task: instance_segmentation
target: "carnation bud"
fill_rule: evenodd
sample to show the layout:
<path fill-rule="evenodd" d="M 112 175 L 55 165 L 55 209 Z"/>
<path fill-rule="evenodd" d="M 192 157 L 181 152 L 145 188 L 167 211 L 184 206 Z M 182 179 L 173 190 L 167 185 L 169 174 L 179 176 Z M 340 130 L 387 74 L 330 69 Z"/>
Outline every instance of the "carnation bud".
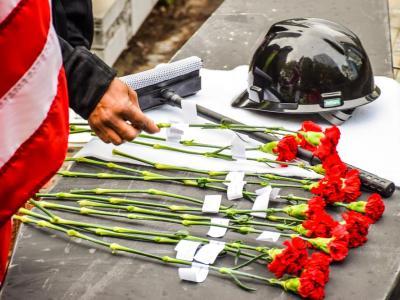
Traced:
<path fill-rule="evenodd" d="M 281 254 L 284 250 L 285 249 L 272 248 L 267 251 L 267 252 L 271 259 L 272 260 L 274 260 L 277 255 Z"/>
<path fill-rule="evenodd" d="M 296 277 L 295 278 L 291 278 L 284 281 L 283 282 L 283 287 L 286 291 L 290 291 L 294 293 L 298 293 L 298 292 L 300 285 L 300 279 Z"/>
<path fill-rule="evenodd" d="M 347 205 L 347 208 L 350 210 L 355 211 L 361 213 L 365 213 L 365 210 L 367 202 L 363 201 L 355 201 L 357 202 L 352 202 Z"/>
<path fill-rule="evenodd" d="M 278 141 L 274 141 L 267 143 L 260 146 L 259 150 L 265 153 L 269 153 L 271 154 L 275 153 L 273 151 L 277 146 L 278 145 Z"/>
<path fill-rule="evenodd" d="M 293 230 L 303 236 L 307 236 L 308 231 L 305 227 L 304 229 L 304 226 L 301 224 L 298 225 L 293 227 Z"/>
<path fill-rule="evenodd" d="M 310 169 L 319 174 L 324 175 L 325 175 L 326 171 L 323 167 L 322 164 L 318 164 L 314 166 L 310 166 Z"/>
<path fill-rule="evenodd" d="M 320 132 L 306 131 L 308 132 L 300 132 L 308 143 L 314 146 L 318 146 L 320 144 L 320 140 L 325 136 L 324 133 Z"/>
<path fill-rule="evenodd" d="M 329 243 L 335 238 L 321 238 L 320 237 L 316 238 L 308 239 L 308 242 L 312 244 L 312 246 L 328 254 L 330 254 L 330 252 L 328 247 Z"/>
<path fill-rule="evenodd" d="M 300 204 L 296 205 L 293 205 L 284 207 L 283 210 L 286 214 L 293 217 L 302 218 L 306 217 L 306 213 L 308 209 L 308 205 L 306 204 Z"/>

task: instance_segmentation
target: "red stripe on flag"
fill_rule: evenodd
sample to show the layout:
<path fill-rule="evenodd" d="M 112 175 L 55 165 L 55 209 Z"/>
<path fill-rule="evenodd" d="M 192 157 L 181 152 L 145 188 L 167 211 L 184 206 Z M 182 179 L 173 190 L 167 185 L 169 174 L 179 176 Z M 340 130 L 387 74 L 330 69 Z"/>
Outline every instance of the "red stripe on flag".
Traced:
<path fill-rule="evenodd" d="M 7 267 L 7 263 L 11 244 L 12 230 L 12 226 L 11 219 L 4 224 L 5 225 L 0 225 L 0 287 L 1 287 Z"/>
<path fill-rule="evenodd" d="M 0 169 L 0 227 L 31 197 L 52 177 L 62 164 L 67 150 L 68 130 L 68 95 L 66 86 L 66 80 L 63 68 L 61 68 L 58 78 L 58 87 L 57 94 L 52 104 L 47 116 L 36 132 L 27 140 L 21 146 L 15 153 L 13 157 Z"/>
<path fill-rule="evenodd" d="M 46 42 L 51 21 L 49 1 L 37 0 L 22 0 L 17 6 L 0 25 L 0 66 L 1 74 L 7 74 L 1 77 L 0 84 L 0 97 L 2 97 L 26 72 L 40 54 Z"/>

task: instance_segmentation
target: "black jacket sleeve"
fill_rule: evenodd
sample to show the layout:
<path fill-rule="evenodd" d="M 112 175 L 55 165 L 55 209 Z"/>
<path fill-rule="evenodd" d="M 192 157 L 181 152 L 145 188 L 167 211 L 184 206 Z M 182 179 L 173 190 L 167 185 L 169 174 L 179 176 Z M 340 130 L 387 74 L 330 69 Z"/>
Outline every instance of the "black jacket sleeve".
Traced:
<path fill-rule="evenodd" d="M 61 38 L 59 38 L 63 55 L 64 68 L 66 73 L 68 87 L 69 101 L 70 107 L 81 116 L 86 119 L 87 119 L 108 88 L 109 85 L 116 75 L 115 71 L 104 63 L 100 58 L 93 54 L 83 46 L 73 47 L 67 42 Z"/>
<path fill-rule="evenodd" d="M 53 23 L 59 37 L 67 79 L 70 107 L 76 112 L 84 118 L 87 119 L 108 88 L 109 85 L 116 75 L 115 71 L 107 65 L 99 58 L 88 50 L 91 46 L 93 38 L 93 20 L 91 0 L 53 0 Z"/>

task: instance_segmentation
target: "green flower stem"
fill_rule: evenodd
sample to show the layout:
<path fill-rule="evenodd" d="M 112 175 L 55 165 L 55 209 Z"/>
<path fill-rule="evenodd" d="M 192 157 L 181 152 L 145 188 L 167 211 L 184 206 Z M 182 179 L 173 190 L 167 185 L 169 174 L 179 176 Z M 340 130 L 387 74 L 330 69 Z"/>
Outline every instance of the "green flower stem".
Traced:
<path fill-rule="evenodd" d="M 40 194 L 36 194 L 37 197 L 46 198 L 67 199 L 90 200 L 106 202 L 113 204 L 132 204 L 147 207 L 154 207 L 164 209 L 169 209 L 170 205 L 163 204 L 157 203 L 140 201 L 121 198 L 115 197 L 109 197 L 111 198 L 90 195 L 82 194 L 63 193 L 47 194 Z"/>
<path fill-rule="evenodd" d="M 339 207 L 343 207 L 348 208 L 348 204 L 340 202 L 337 202 L 333 203 L 333 205 Z"/>
<path fill-rule="evenodd" d="M 174 147 L 160 144 L 149 143 L 141 141 L 134 140 L 130 142 L 136 144 L 151 147 L 154 149 L 159 149 L 177 152 L 195 155 L 198 155 L 206 157 L 212 157 L 227 160 L 234 160 L 231 155 L 221 153 L 220 154 L 218 150 L 214 152 L 206 152 L 190 150 L 179 148 Z"/>
<path fill-rule="evenodd" d="M 210 148 L 219 149 L 225 147 L 225 146 L 211 144 L 205 143 L 196 142 L 196 141 L 192 139 L 193 140 L 181 140 L 179 143 L 185 146 L 192 147 L 199 147 Z M 139 137 L 149 139 L 150 139 L 167 142 L 166 141 L 168 140 L 166 138 L 155 136 L 154 135 L 140 134 Z"/>
<path fill-rule="evenodd" d="M 70 130 L 69 133 L 70 134 L 87 133 L 89 133 L 93 132 L 89 129 L 84 129 L 80 130 Z"/>
<path fill-rule="evenodd" d="M 120 251 L 127 252 L 154 259 L 161 261 L 167 262 L 171 262 L 175 264 L 191 265 L 191 262 L 183 260 L 173 258 L 169 257 L 163 257 L 155 255 L 145 252 L 141 251 L 131 248 L 125 247 L 115 243 L 110 243 L 97 239 L 93 238 L 78 231 L 73 229 L 68 229 L 61 226 L 55 225 L 50 222 L 42 220 L 38 221 L 28 217 L 14 216 L 14 218 L 21 221 L 25 223 L 29 223 L 34 224 L 40 227 L 52 229 L 65 233 L 69 236 L 78 238 L 98 244 L 103 246 L 107 246 L 109 248 L 113 251 Z"/>
<path fill-rule="evenodd" d="M 150 207 L 155 207 L 167 209 L 173 211 L 179 211 L 178 207 L 182 207 L 181 211 L 201 211 L 201 209 L 192 207 L 161 204 L 152 202 L 147 202 L 115 197 L 104 197 L 89 195 L 87 195 L 88 193 L 95 194 L 107 195 L 108 193 L 112 194 L 117 193 L 138 193 L 167 196 L 177 199 L 181 199 L 192 202 L 202 205 L 203 201 L 197 199 L 176 194 L 173 194 L 161 191 L 149 189 L 150 190 L 119 190 L 95 189 L 93 190 L 71 190 L 71 193 L 66 193 L 62 192 L 49 194 L 41 193 L 37 193 L 36 197 L 48 198 L 65 199 L 78 199 L 80 200 L 85 199 L 99 201 L 108 202 L 112 204 L 133 204 L 141 206 Z M 228 209 L 228 207 L 224 206 L 220 206 L 221 210 Z M 183 209 L 185 207 L 188 209 Z"/>
<path fill-rule="evenodd" d="M 81 126 L 73 125 L 71 125 L 69 126 L 70 134 L 86 132 L 92 132 L 92 130 L 90 128 Z"/>
<path fill-rule="evenodd" d="M 93 194 L 97 195 L 120 194 L 144 194 L 160 196 L 168 197 L 170 198 L 184 200 L 189 202 L 198 204 L 203 205 L 203 200 L 191 197 L 178 194 L 171 193 L 156 189 L 109 189 L 97 188 L 95 189 L 89 189 L 85 190 L 83 189 L 71 190 L 70 193 L 73 194 Z"/>
<path fill-rule="evenodd" d="M 48 194 L 40 193 L 36 194 L 36 197 L 46 198 L 67 199 L 74 199 L 83 200 L 83 199 L 99 201 L 104 202 L 108 202 L 112 204 L 131 204 L 148 207 L 154 207 L 171 210 L 171 205 L 162 204 L 158 203 L 141 201 L 114 197 L 103 197 L 84 194 L 79 194 L 67 193 L 59 192 L 61 193 Z"/>
<path fill-rule="evenodd" d="M 155 181 L 179 181 L 186 185 L 194 186 L 198 186 L 213 182 L 220 183 L 227 182 L 222 180 L 204 177 L 182 177 L 166 176 L 154 175 L 138 176 L 107 173 L 90 173 L 80 172 L 64 171 L 60 171 L 56 173 L 65 177 L 82 177 L 86 178 L 109 179 L 117 179 L 132 180 Z"/>
<path fill-rule="evenodd" d="M 172 218 L 187 220 L 206 220 L 211 221 L 211 217 L 186 214 L 172 213 L 168 212 L 156 211 L 138 207 L 131 205 L 116 205 L 114 201 L 112 204 L 107 204 L 85 200 L 81 200 L 77 203 L 82 207 L 89 207 L 106 208 L 118 210 L 124 210 L 135 213 L 165 217 Z M 247 222 L 240 221 L 234 218 L 233 212 L 240 212 L 240 210 L 226 209 L 228 210 L 221 210 L 221 212 L 225 212 L 228 217 L 231 218 L 233 223 L 236 223 L 250 225 L 255 225 L 271 227 L 272 226 L 280 226 L 275 224 L 252 221 L 245 221 Z M 164 207 L 165 208 L 175 212 L 183 212 L 187 211 L 196 212 L 201 212 L 202 209 L 185 206 L 172 205 Z M 303 220 L 292 218 L 288 218 L 276 216 L 271 216 L 267 215 L 267 219 L 275 222 L 279 221 L 302 222 Z M 246 210 L 246 212 L 253 212 L 250 210 Z M 266 212 L 264 210 L 260 212 Z"/>
<path fill-rule="evenodd" d="M 121 204 L 132 204 L 140 206 L 149 207 L 156 207 L 162 209 L 168 210 L 174 212 L 196 212 L 201 213 L 202 209 L 198 207 L 194 207 L 178 205 L 170 205 L 126 199 L 122 198 L 112 197 L 102 197 L 90 195 L 84 193 L 92 190 L 77 190 L 78 194 L 60 192 L 58 193 L 48 194 L 40 193 L 36 194 L 36 197 L 46 198 L 65 199 L 91 200 L 105 202 L 116 205 Z M 261 210 L 237 209 L 221 206 L 219 212 L 224 214 L 231 218 L 240 215 L 248 215 L 255 212 L 263 212 L 267 214 L 266 219 L 277 222 L 277 221 L 292 222 L 303 222 L 299 219 L 271 215 L 278 212 L 284 212 L 283 209 L 271 208 L 265 210 Z"/>
<path fill-rule="evenodd" d="M 153 167 L 159 170 L 171 170 L 184 171 L 196 173 L 205 174 L 211 176 L 218 176 L 227 175 L 229 171 L 212 171 L 202 170 L 184 167 L 177 166 L 166 164 L 157 163 L 152 161 L 143 159 L 133 155 L 120 151 L 116 149 L 113 149 L 113 154 L 116 155 L 127 158 L 144 163 Z"/>
<path fill-rule="evenodd" d="M 307 185 L 313 182 L 313 180 L 309 179 L 299 179 L 290 177 L 282 176 L 271 174 L 259 174 L 258 177 L 270 180 L 279 180 L 293 182 L 300 183 L 304 185 Z"/>
<path fill-rule="evenodd" d="M 108 179 L 120 179 L 135 180 L 156 181 L 160 181 L 167 180 L 166 178 L 170 179 L 174 182 L 175 177 L 168 177 L 146 176 L 142 177 L 138 176 L 125 175 L 105 173 L 88 173 L 78 172 L 64 171 L 60 171 L 56 173 L 64 177 L 74 177 L 78 178 L 82 177 L 85 178 Z M 196 178 L 196 180 L 192 180 L 189 178 L 185 179 L 178 183 L 188 186 L 203 188 L 207 188 L 225 192 L 227 191 L 227 188 L 210 184 L 211 183 L 204 183 L 204 181 L 207 181 L 207 178 Z M 253 199 L 256 195 L 254 192 L 243 191 L 244 198 L 253 201 Z"/>
<path fill-rule="evenodd" d="M 128 233 L 134 235 L 146 235 L 164 237 L 170 239 L 177 239 L 178 241 L 184 239 L 206 243 L 210 243 L 210 240 L 206 238 L 194 236 L 187 231 L 167 232 L 151 231 L 147 231 L 128 228 L 120 227 L 112 227 L 98 224 L 74 221 L 61 218 L 57 216 L 53 218 L 39 214 L 24 208 L 20 208 L 19 213 L 48 221 L 54 224 L 87 228 L 96 228 L 105 230 L 110 231 L 114 233 Z M 226 251 L 235 251 L 235 253 L 239 252 L 242 249 L 249 250 L 257 252 L 264 254 L 269 254 L 268 252 L 271 248 L 263 246 L 254 246 L 235 241 L 226 243 L 226 245 L 229 249 Z"/>
<path fill-rule="evenodd" d="M 290 194 L 288 195 L 281 195 L 277 196 L 281 199 L 284 199 L 290 201 L 294 201 L 299 202 L 301 201 L 306 202 L 310 200 L 310 198 L 301 197 L 293 195 L 294 194 Z"/>
<path fill-rule="evenodd" d="M 135 240 L 138 241 L 151 242 L 161 244 L 170 244 L 177 245 L 181 239 L 175 239 L 162 237 L 157 235 L 152 237 L 140 236 L 132 234 L 122 233 L 118 233 L 108 230 L 95 228 L 85 228 L 85 230 L 97 235 L 101 236 L 105 236 L 123 239 Z M 224 245 L 224 251 L 237 255 L 252 258 L 258 258 L 258 256 L 247 252 L 240 251 L 240 249 L 233 248 L 226 244 Z M 184 239 L 195 241 L 199 241 L 205 244 L 209 243 L 209 239 L 205 239 L 197 238 L 192 236 L 188 236 Z M 260 257 L 259 259 L 265 261 L 265 257 L 264 259 Z M 267 257 L 267 254 L 262 255 Z"/>
<path fill-rule="evenodd" d="M 240 124 L 231 124 L 227 123 L 217 124 L 210 123 L 207 123 L 203 124 L 190 124 L 189 127 L 195 127 L 203 129 L 226 129 L 231 130 L 238 129 L 236 130 L 255 129 L 269 130 L 278 131 L 282 131 L 286 132 L 297 133 L 296 131 L 292 131 L 284 128 L 282 127 L 273 127 L 259 126 Z M 164 125 L 168 124 L 170 126 L 172 124 L 164 123 Z"/>
<path fill-rule="evenodd" d="M 159 181 L 164 180 L 171 181 L 195 180 L 199 180 L 205 183 L 228 183 L 229 181 L 221 179 L 217 179 L 204 177 L 169 177 L 161 174 L 125 167 L 114 163 L 108 162 L 104 162 L 86 158 L 87 157 L 78 157 L 74 158 L 67 158 L 66 161 L 73 161 L 77 162 L 103 166 L 108 168 L 113 169 L 135 173 L 143 176 L 143 180 L 150 181 L 155 180 Z M 288 187 L 308 189 L 308 186 L 290 185 L 280 184 L 263 181 L 247 181 L 248 184 L 252 184 L 264 186 L 270 185 L 274 187 Z M 139 179 L 136 177 L 122 177 L 118 174 L 112 174 L 112 178 L 125 179 Z M 129 157 L 130 155 L 114 149 L 112 153 L 120 156 Z M 189 171 L 192 173 L 193 169 L 182 167 L 176 167 L 172 166 L 174 170 Z M 166 165 L 160 166 L 159 164 L 159 169 L 165 169 L 165 167 L 169 168 L 170 166 Z M 209 175 L 210 174 L 216 174 L 216 172 L 208 171 L 203 172 Z M 273 176 L 270 178 L 284 178 L 279 176 Z M 99 173 L 103 176 L 108 173 Z M 146 163 L 149 163 L 149 161 L 142 161 Z M 65 173 L 70 171 L 64 171 Z"/>
<path fill-rule="evenodd" d="M 176 244 L 183 239 L 201 242 L 204 244 L 210 243 L 210 239 L 190 235 L 190 233 L 186 231 L 170 232 L 162 232 L 138 230 L 120 227 L 115 227 L 105 226 L 93 223 L 88 223 L 69 220 L 61 218 L 57 216 L 51 217 L 46 216 L 31 211 L 24 208 L 20 208 L 19 213 L 50 222 L 57 225 L 79 227 L 92 233 L 97 235 L 104 236 L 115 237 L 125 239 L 131 239 L 141 241 L 168 244 Z M 253 258 L 257 257 L 256 255 L 246 252 L 240 250 L 246 248 L 250 250 L 260 252 L 265 255 L 269 255 L 268 250 L 271 248 L 263 247 L 257 247 L 244 244 L 238 246 L 236 241 L 230 243 L 226 243 L 224 250 L 234 254 Z"/>
<path fill-rule="evenodd" d="M 48 209 L 65 210 L 75 212 L 85 215 L 101 215 L 125 218 L 135 220 L 146 220 L 164 222 L 179 224 L 186 226 L 190 226 L 194 225 L 199 226 L 212 226 L 221 227 L 237 231 L 243 234 L 252 233 L 257 233 L 259 234 L 263 231 L 247 226 L 240 226 L 240 227 L 228 225 L 213 224 L 201 216 L 184 214 L 186 215 L 180 215 L 181 220 L 175 219 L 171 216 L 164 215 L 163 217 L 152 215 L 146 215 L 130 213 L 126 214 L 100 210 L 83 207 L 80 208 L 43 201 L 39 204 L 44 208 Z M 273 227 L 279 230 L 292 230 L 296 227 L 278 223 L 276 224 L 271 223 L 269 226 L 267 223 L 251 221 L 247 222 L 231 220 L 239 225 L 252 225 L 253 223 L 257 225 Z M 281 233 L 281 235 L 292 236 L 289 234 Z"/>
<path fill-rule="evenodd" d="M 186 220 L 186 219 L 191 220 L 195 219 L 198 220 L 211 220 L 211 217 L 193 215 L 187 214 L 182 214 L 166 212 L 137 207 L 132 205 L 127 206 L 123 205 L 107 204 L 85 200 L 81 200 L 76 202 L 82 207 L 87 207 L 106 208 L 118 210 L 124 210 L 130 212 L 149 215 L 155 216 L 159 216 L 169 218 L 179 219 Z"/>
<path fill-rule="evenodd" d="M 174 258 L 167 256 L 159 256 L 115 243 L 109 243 L 89 236 L 82 233 L 77 230 L 64 228 L 64 227 L 55 225 L 47 221 L 42 220 L 38 221 L 28 217 L 14 216 L 14 218 L 29 224 L 34 224 L 40 227 L 52 229 L 63 233 L 71 237 L 81 238 L 82 239 L 111 249 L 114 254 L 119 251 L 124 252 L 131 253 L 151 259 L 177 266 L 183 265 L 191 266 L 192 262 Z M 283 287 L 285 283 L 276 279 L 263 277 L 258 275 L 247 273 L 233 269 L 233 268 L 209 266 L 209 269 L 230 277 L 238 286 L 247 290 L 251 290 L 242 284 L 236 277 L 236 276 L 258 280 L 266 284 Z"/>
<path fill-rule="evenodd" d="M 142 214 L 167 218 L 179 219 L 184 220 L 209 221 L 209 225 L 211 225 L 211 217 L 188 214 L 183 214 L 164 212 L 151 210 L 138 207 L 131 205 L 127 206 L 110 204 L 105 204 L 86 200 L 82 200 L 77 203 L 82 207 L 92 207 L 104 209 L 124 210 L 131 213 L 135 213 Z M 280 230 L 293 230 L 295 227 L 278 223 L 267 223 L 258 221 L 246 220 L 231 219 L 231 223 L 242 225 L 253 225 L 265 227 L 271 227 L 276 228 Z M 273 221 L 284 220 L 288 220 L 293 221 L 291 218 L 275 217 L 271 216 Z M 303 221 L 295 219 L 297 221 Z"/>
<path fill-rule="evenodd" d="M 163 177 L 164 175 L 151 172 L 147 171 L 140 170 L 123 166 L 121 165 L 110 162 L 104 162 L 87 158 L 85 157 L 68 157 L 64 160 L 67 161 L 74 161 L 76 162 L 102 166 L 111 169 L 117 170 L 124 171 L 137 174 L 144 176 L 156 176 Z"/>
<path fill-rule="evenodd" d="M 49 211 L 45 209 L 43 209 L 43 207 L 36 201 L 32 199 L 31 200 L 30 198 L 29 203 L 33 205 L 37 208 L 43 212 L 51 218 L 55 218 L 55 215 Z"/>
<path fill-rule="evenodd" d="M 288 162 L 280 161 L 272 159 L 264 158 L 247 158 L 247 160 L 250 160 L 265 163 L 270 164 L 268 163 L 283 165 L 288 165 L 297 167 L 305 169 L 314 171 L 314 170 L 313 166 L 309 166 L 304 163 L 300 163 Z"/>
<path fill-rule="evenodd" d="M 309 190 L 309 186 L 307 185 L 300 185 L 288 184 L 272 183 L 268 181 L 250 181 L 246 181 L 247 184 L 264 186 L 264 187 L 268 186 L 275 187 L 282 187 L 297 188 L 307 190 Z"/>
<path fill-rule="evenodd" d="M 221 149 L 214 152 L 207 152 L 188 150 L 180 148 L 173 147 L 165 145 L 149 143 L 140 141 L 133 140 L 132 143 L 139 144 L 145 146 L 151 147 L 154 149 L 160 149 L 189 154 L 202 156 L 206 157 L 210 157 L 227 160 L 235 160 L 231 155 L 220 153 Z M 303 168 L 309 170 L 316 170 L 312 166 L 308 166 L 303 163 L 297 163 L 280 161 L 272 159 L 264 158 L 254 158 L 248 157 L 247 160 L 255 161 L 260 162 L 266 163 L 270 163 L 282 165 L 289 165 L 298 167 Z"/>
<path fill-rule="evenodd" d="M 221 171 L 203 170 L 191 168 L 176 166 L 167 164 L 163 164 L 152 161 L 138 157 L 116 149 L 113 149 L 113 154 L 119 156 L 141 162 L 151 166 L 159 170 L 173 170 L 184 171 L 202 174 L 206 174 L 212 177 L 215 176 L 223 176 L 227 175 L 230 171 Z M 272 180 L 279 180 L 283 181 L 296 182 L 305 185 L 312 183 L 312 180 L 308 179 L 299 179 L 271 174 L 259 173 L 260 174 L 254 173 L 245 173 L 245 176 L 250 176 L 262 178 Z M 251 184 L 253 183 L 255 184 L 266 185 L 269 183 L 262 181 L 264 182 L 247 182 Z"/>
<path fill-rule="evenodd" d="M 41 214 L 36 213 L 30 210 L 24 208 L 20 208 L 19 213 L 48 221 L 55 224 L 67 226 L 73 226 L 93 228 L 97 228 L 112 231 L 118 233 L 127 233 L 139 235 L 145 235 L 160 236 L 168 238 L 175 238 L 178 236 L 177 233 L 170 233 L 150 231 L 146 231 L 128 228 L 120 227 L 113 227 L 97 224 L 84 222 L 80 222 L 61 218 L 57 216 L 53 218 L 47 217 Z"/>

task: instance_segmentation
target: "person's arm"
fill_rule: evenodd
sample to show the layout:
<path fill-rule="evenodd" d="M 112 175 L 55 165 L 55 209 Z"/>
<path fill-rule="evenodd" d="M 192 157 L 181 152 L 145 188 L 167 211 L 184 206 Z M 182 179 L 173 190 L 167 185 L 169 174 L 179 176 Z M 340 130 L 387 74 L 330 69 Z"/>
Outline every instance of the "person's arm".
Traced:
<path fill-rule="evenodd" d="M 70 107 L 84 118 L 88 120 L 91 127 L 102 140 L 107 143 L 120 144 L 125 140 L 132 140 L 143 130 L 152 133 L 158 132 L 159 130 L 155 123 L 143 113 L 140 109 L 136 92 L 131 89 L 124 83 L 115 77 L 115 71 L 106 65 L 103 61 L 83 47 L 78 47 L 74 48 L 60 38 L 63 52 L 64 67 L 66 71 L 70 103 Z"/>
<path fill-rule="evenodd" d="M 108 66 L 99 58 L 93 54 L 83 46 L 73 47 L 63 39 L 59 38 L 63 55 L 64 68 L 67 76 L 69 99 L 71 108 L 85 119 L 88 119 L 93 110 L 106 92 L 112 81 L 116 77 L 116 72 Z"/>
<path fill-rule="evenodd" d="M 67 1 L 53 1 L 58 19 L 55 21 L 63 54 L 64 67 L 66 72 L 70 103 L 70 107 L 81 116 L 89 121 L 90 126 L 102 140 L 108 143 L 120 144 L 125 140 L 132 140 L 143 130 L 152 133 L 160 131 L 154 122 L 142 113 L 139 106 L 136 93 L 115 77 L 117 73 L 99 58 L 88 50 L 90 46 L 93 34 L 91 24 L 92 20 L 91 1 L 78 0 L 80 1 L 69 0 Z"/>

